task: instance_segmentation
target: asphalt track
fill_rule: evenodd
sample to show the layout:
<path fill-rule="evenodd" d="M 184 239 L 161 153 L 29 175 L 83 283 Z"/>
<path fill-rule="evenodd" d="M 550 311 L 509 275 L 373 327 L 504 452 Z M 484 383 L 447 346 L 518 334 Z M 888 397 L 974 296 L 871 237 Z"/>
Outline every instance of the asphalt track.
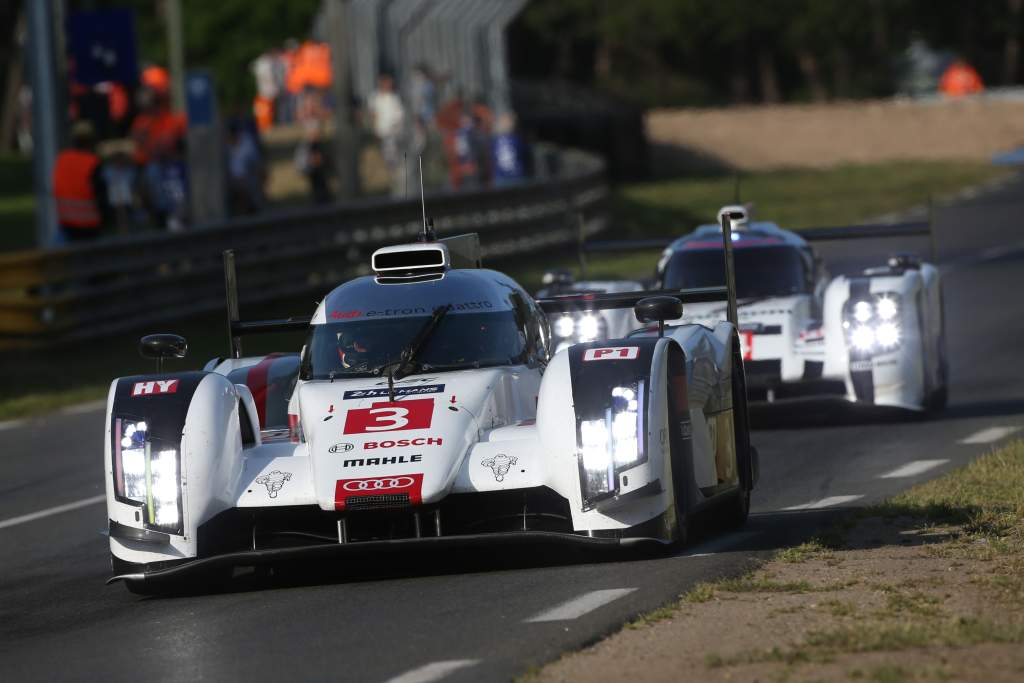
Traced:
<path fill-rule="evenodd" d="M 1024 179 L 994 193 L 940 210 L 937 219 L 938 260 L 943 265 L 951 375 L 951 408 L 927 420 L 837 408 L 760 411 L 754 441 L 762 454 L 762 480 L 754 496 L 754 515 L 742 531 L 706 537 L 676 556 L 641 559 L 573 557 L 477 550 L 451 552 L 445 557 L 412 555 L 393 558 L 384 566 L 363 565 L 338 568 L 332 575 L 295 577 L 287 581 L 238 577 L 231 592 L 169 599 L 143 599 L 103 582 L 109 574 L 104 505 L 89 500 L 102 494 L 101 455 L 102 407 L 0 426 L 0 676 L 5 680 L 247 680 L 361 681 L 506 680 L 611 631 L 635 615 L 669 601 L 699 581 L 742 572 L 775 549 L 808 537 L 845 507 L 873 502 L 969 461 L 1024 426 L 1024 372 L 1018 362 L 1024 331 L 1024 237 L 1019 220 L 1024 204 Z M 822 245 L 821 250 L 835 272 L 875 263 L 887 252 L 909 248 L 927 250 L 927 242 L 890 240 L 891 244 L 848 242 Z M 78 502 L 74 509 L 53 508 Z"/>

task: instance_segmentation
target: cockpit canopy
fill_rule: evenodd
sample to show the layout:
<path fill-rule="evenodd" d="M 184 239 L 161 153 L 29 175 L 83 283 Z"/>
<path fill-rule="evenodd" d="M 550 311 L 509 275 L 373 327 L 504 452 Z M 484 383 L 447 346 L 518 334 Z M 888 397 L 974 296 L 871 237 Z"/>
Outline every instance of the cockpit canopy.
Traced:
<path fill-rule="evenodd" d="M 548 333 L 546 319 L 531 297 L 514 281 L 500 273 L 488 270 L 448 270 L 438 279 L 396 285 L 371 276 L 356 279 L 337 288 L 324 301 L 311 326 L 302 363 L 302 379 L 321 379 L 376 376 L 389 364 L 396 363 L 438 309 L 445 306 L 450 308 L 424 343 L 417 356 L 417 369 L 427 372 L 506 365 L 533 364 L 547 361 Z"/>

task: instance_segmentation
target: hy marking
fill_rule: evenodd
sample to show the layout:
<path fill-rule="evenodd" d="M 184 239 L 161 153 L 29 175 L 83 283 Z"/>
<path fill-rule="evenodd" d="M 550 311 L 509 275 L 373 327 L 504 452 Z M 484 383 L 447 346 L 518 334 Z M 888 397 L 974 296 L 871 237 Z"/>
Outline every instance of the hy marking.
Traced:
<path fill-rule="evenodd" d="M 622 588 L 591 591 L 548 610 L 542 612 L 525 620 L 526 623 L 574 620 L 637 590 L 636 588 Z"/>
<path fill-rule="evenodd" d="M 432 662 L 408 671 L 395 677 L 389 679 L 384 683 L 431 683 L 442 679 L 458 670 L 474 666 L 479 663 L 480 659 L 466 659 L 464 660 L 449 660 Z"/>
<path fill-rule="evenodd" d="M 879 478 L 906 478 L 916 476 L 935 468 L 948 463 L 949 459 L 935 459 L 931 460 L 919 460 L 910 462 L 880 476 Z"/>
<path fill-rule="evenodd" d="M 959 441 L 960 444 L 986 444 L 998 441 L 1020 430 L 1020 427 L 1012 426 L 1003 426 L 999 427 L 990 427 L 979 431 Z"/>
<path fill-rule="evenodd" d="M 799 505 L 783 508 L 783 510 L 789 511 L 821 509 L 840 505 L 858 500 L 864 497 L 863 495 L 843 495 L 839 496 L 831 496 L 815 501 Z"/>
<path fill-rule="evenodd" d="M 0 529 L 11 527 L 36 520 L 69 511 L 95 504 L 106 500 L 106 495 L 102 494 L 84 499 L 19 516 L 0 521 Z"/>

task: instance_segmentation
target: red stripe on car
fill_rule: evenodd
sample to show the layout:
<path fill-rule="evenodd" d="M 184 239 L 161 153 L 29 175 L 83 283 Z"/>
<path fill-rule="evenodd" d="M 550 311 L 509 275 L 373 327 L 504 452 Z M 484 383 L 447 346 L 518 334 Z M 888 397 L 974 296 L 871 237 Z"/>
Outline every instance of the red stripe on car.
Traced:
<path fill-rule="evenodd" d="M 268 392 L 268 380 L 270 368 L 274 362 L 281 354 L 274 353 L 267 356 L 258 363 L 250 368 L 246 376 L 246 384 L 252 392 L 258 415 L 259 424 L 261 429 L 266 427 L 266 407 Z"/>

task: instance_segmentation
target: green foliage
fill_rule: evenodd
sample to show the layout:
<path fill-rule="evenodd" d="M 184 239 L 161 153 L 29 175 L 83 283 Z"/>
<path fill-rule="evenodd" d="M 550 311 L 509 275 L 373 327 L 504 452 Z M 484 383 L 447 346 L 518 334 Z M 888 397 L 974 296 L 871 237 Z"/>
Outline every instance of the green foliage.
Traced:
<path fill-rule="evenodd" d="M 893 92 L 903 52 L 913 37 L 923 38 L 932 48 L 963 55 L 979 69 L 986 83 L 1019 82 L 1024 70 L 1007 71 L 1004 63 L 1011 39 L 1021 31 L 1021 13 L 1014 15 L 1010 2 L 971 3 L 925 0 L 894 0 L 854 2 L 843 0 L 776 0 L 767 3 L 744 0 L 558 0 L 530 2 L 519 25 L 522 30 L 512 48 L 514 61 L 522 74 L 542 78 L 552 75 L 584 81 L 649 105 L 704 105 L 732 101 L 751 101 L 770 97 L 773 79 L 783 98 L 796 100 L 881 95 Z"/>
<path fill-rule="evenodd" d="M 309 37 L 315 15 L 320 5 L 320 0 L 219 0 L 212 2 L 205 0 L 182 0 L 182 11 L 186 69 L 209 69 L 214 76 L 223 105 L 227 112 L 247 107 L 255 91 L 254 81 L 249 68 L 250 62 L 267 49 L 281 46 L 288 37 L 303 40 Z M 164 65 L 168 64 L 166 32 L 161 3 L 155 3 L 151 0 L 132 0 L 115 4 L 132 6 L 136 11 L 136 25 L 141 59 Z"/>

